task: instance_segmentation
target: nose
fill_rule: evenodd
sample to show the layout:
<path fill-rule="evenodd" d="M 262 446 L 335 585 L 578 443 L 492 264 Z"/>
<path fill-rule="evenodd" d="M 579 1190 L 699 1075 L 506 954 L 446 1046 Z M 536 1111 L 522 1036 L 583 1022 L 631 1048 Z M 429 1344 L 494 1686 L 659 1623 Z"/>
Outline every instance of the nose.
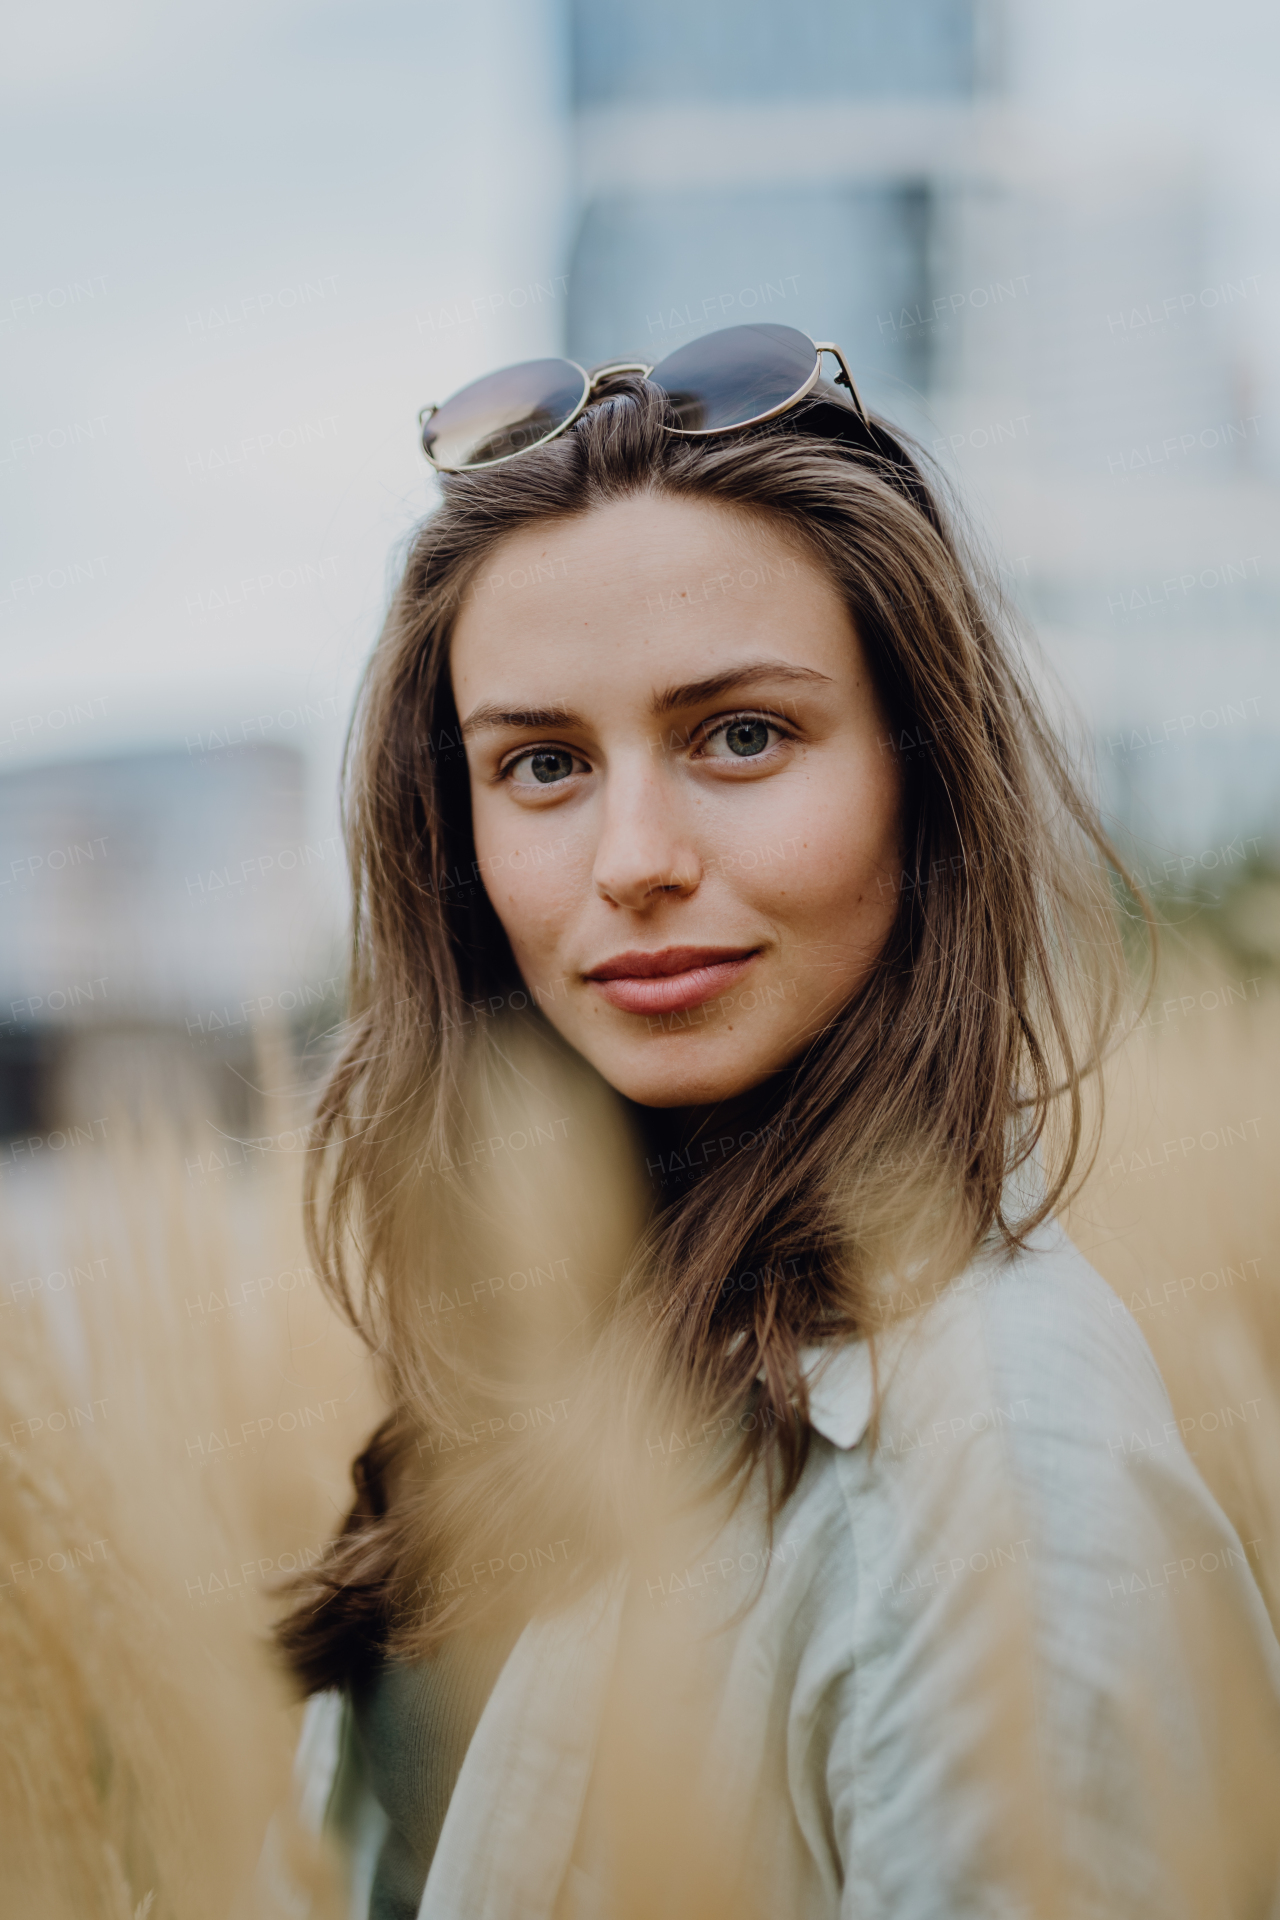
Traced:
<path fill-rule="evenodd" d="M 700 884 L 704 870 L 687 813 L 688 803 L 661 768 L 649 766 L 612 770 L 604 797 L 599 838 L 594 855 L 593 880 L 598 896 L 617 906 L 640 912 L 661 900 L 690 896 Z"/>

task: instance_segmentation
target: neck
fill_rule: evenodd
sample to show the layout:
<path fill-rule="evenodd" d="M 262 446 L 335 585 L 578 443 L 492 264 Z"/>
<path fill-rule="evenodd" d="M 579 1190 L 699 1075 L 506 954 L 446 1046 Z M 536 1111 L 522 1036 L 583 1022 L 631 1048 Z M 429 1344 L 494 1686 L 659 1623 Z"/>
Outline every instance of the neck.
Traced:
<path fill-rule="evenodd" d="M 774 1075 L 759 1086 L 720 1102 L 665 1109 L 632 1106 L 632 1112 L 644 1140 L 650 1176 L 663 1203 L 679 1199 L 695 1182 L 736 1150 L 744 1133 L 754 1133 L 770 1120 L 785 1097 L 788 1082 L 785 1075 Z"/>

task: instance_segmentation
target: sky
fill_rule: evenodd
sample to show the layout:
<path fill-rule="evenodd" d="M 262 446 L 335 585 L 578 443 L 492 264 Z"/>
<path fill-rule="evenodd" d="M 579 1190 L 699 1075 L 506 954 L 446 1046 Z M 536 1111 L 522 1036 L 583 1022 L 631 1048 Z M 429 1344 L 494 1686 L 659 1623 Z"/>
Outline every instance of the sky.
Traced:
<path fill-rule="evenodd" d="M 475 6 L 294 6 L 52 8 L 15 14 L 7 31 L 5 278 L 0 303 L 7 422 L 0 448 L 5 533 L 0 585 L 1 767 L 60 746 L 86 753 L 175 740 L 241 716 L 345 708 L 386 594 L 388 553 L 430 504 L 426 468 L 416 443 L 416 408 L 488 365 L 556 346 L 566 237 L 563 60 L 557 9 L 538 0 L 480 0 Z M 74 708 L 95 712 L 72 729 L 38 720 Z"/>

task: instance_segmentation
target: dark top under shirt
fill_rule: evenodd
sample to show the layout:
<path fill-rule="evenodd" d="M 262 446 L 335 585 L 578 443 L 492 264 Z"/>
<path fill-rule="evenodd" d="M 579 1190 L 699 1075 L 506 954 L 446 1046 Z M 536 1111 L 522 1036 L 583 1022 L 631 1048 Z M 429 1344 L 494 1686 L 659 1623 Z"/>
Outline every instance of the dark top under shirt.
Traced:
<path fill-rule="evenodd" d="M 457 1777 L 486 1702 L 522 1627 L 517 1623 L 483 1636 L 450 1638 L 428 1659 L 411 1665 L 385 1664 L 350 1688 L 355 1737 L 370 1785 L 390 1822 L 379 1856 L 369 1904 L 369 1920 L 414 1920 Z"/>

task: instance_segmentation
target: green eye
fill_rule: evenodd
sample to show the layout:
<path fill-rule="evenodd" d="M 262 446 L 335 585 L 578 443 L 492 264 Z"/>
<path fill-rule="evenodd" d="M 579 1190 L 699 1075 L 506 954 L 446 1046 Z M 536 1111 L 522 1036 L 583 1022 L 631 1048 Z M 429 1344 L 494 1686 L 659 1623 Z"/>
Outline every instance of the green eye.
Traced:
<path fill-rule="evenodd" d="M 710 758 L 748 758 L 758 756 L 766 751 L 771 744 L 771 735 L 777 731 L 767 722 L 760 718 L 746 716 L 718 726 L 707 737 L 703 751 Z"/>
<path fill-rule="evenodd" d="M 542 749 L 521 756 L 509 766 L 508 773 L 521 784 L 527 784 L 531 780 L 544 785 L 559 783 L 575 771 L 575 757 L 564 749 Z M 522 775 L 520 769 L 528 769 Z"/>
<path fill-rule="evenodd" d="M 769 728 L 765 722 L 758 720 L 744 720 L 732 723 L 725 731 L 726 743 L 732 753 L 741 757 L 753 756 L 764 751 L 768 745 Z"/>

